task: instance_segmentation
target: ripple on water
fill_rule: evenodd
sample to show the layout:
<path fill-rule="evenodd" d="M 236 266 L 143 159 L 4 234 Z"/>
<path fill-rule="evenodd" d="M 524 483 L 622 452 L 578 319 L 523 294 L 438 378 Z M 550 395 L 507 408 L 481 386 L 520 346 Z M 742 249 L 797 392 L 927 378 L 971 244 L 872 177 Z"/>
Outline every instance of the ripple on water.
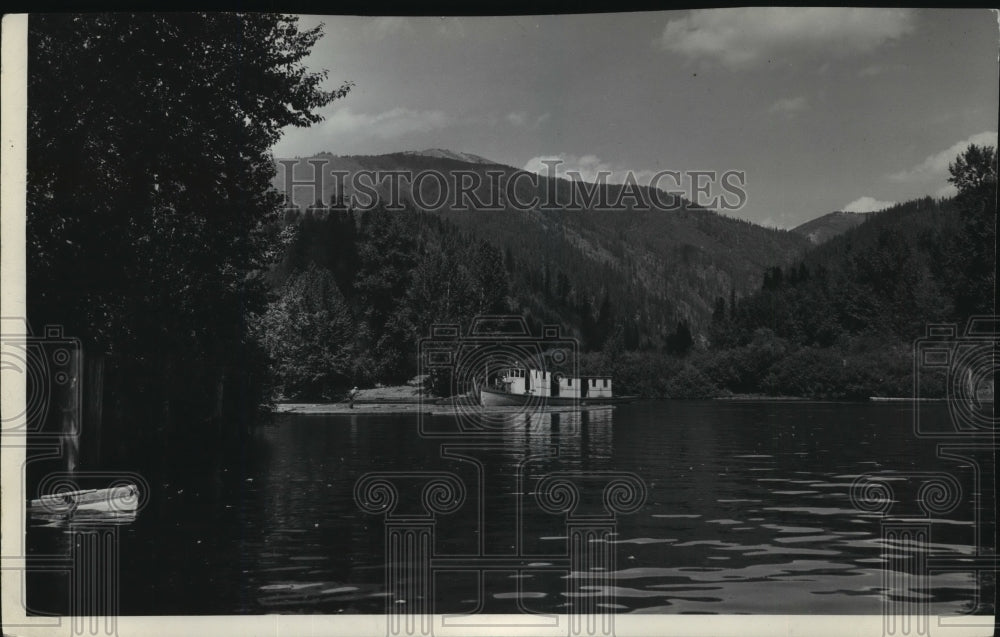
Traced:
<path fill-rule="evenodd" d="M 724 547 L 723 550 L 740 550 L 743 556 L 784 555 L 796 555 L 833 556 L 840 555 L 841 551 L 829 549 L 814 549 L 798 547 L 781 547 L 768 544 L 762 544 L 751 546 L 744 546 Z"/>
<path fill-rule="evenodd" d="M 771 511 L 793 513 L 803 513 L 815 515 L 851 515 L 855 516 L 859 515 L 859 511 L 852 509 L 848 509 L 836 507 L 791 507 L 775 506 L 773 507 L 763 507 L 764 511 Z"/>
<path fill-rule="evenodd" d="M 543 592 L 523 591 L 513 592 L 496 593 L 492 596 L 496 599 L 539 599 L 547 597 L 547 594 Z"/>
<path fill-rule="evenodd" d="M 581 586 L 579 592 L 561 592 L 562 595 L 568 597 L 603 597 L 607 596 L 640 598 L 647 597 L 663 597 L 663 593 L 659 591 L 653 591 L 633 588 L 614 586 Z"/>
<path fill-rule="evenodd" d="M 660 538 L 640 537 L 638 538 L 631 538 L 616 540 L 606 540 L 604 541 L 610 544 L 632 544 L 641 545 L 663 543 L 672 543 L 678 540 L 675 538 Z M 596 539 L 592 539 L 591 542 L 596 542 Z"/>
<path fill-rule="evenodd" d="M 314 587 L 322 586 L 323 582 L 312 582 L 310 583 L 292 583 L 272 584 L 260 586 L 259 589 L 263 591 L 286 590 L 297 590 Z"/>
<path fill-rule="evenodd" d="M 778 531 L 781 533 L 821 533 L 825 531 L 825 529 L 814 527 L 800 527 L 784 525 L 770 524 L 764 524 L 760 527 Z"/>
<path fill-rule="evenodd" d="M 812 542 L 831 541 L 836 541 L 842 539 L 835 535 L 825 534 L 813 534 L 807 535 L 785 537 L 781 537 L 775 538 L 775 541 L 783 544 L 800 543 Z"/>

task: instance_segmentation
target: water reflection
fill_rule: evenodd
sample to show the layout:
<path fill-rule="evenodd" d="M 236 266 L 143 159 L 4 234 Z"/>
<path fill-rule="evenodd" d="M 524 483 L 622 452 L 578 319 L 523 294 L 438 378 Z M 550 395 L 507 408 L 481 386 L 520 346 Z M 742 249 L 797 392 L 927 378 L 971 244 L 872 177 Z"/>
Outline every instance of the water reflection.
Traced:
<path fill-rule="evenodd" d="M 566 461 L 593 466 L 607 466 L 613 454 L 613 409 L 609 407 L 597 407 L 571 411 L 540 411 L 503 417 L 493 416 L 494 420 L 500 419 L 502 425 L 493 423 L 493 427 L 502 432 L 504 443 L 512 449 L 520 449 L 525 457 L 551 455 L 556 453 Z"/>

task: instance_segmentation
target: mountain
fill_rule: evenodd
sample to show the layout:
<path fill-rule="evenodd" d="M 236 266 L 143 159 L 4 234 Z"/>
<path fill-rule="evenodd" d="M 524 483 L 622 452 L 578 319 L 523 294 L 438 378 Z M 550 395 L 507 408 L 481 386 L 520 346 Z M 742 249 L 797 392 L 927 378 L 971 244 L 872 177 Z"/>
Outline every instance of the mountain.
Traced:
<path fill-rule="evenodd" d="M 770 229 L 715 213 L 679 199 L 677 210 L 652 210 L 630 204 L 623 210 L 598 209 L 596 202 L 577 201 L 557 209 L 512 205 L 511 197 L 524 203 L 534 198 L 571 202 L 578 183 L 540 176 L 463 153 L 435 150 L 371 156 L 335 156 L 328 154 L 298 159 L 294 171 L 299 184 L 310 182 L 310 161 L 323 161 L 323 200 L 357 197 L 362 201 L 370 188 L 387 203 L 393 196 L 388 179 L 371 188 L 352 179 L 364 171 L 403 171 L 413 175 L 434 171 L 452 180 L 460 170 L 481 182 L 469 191 L 490 206 L 469 205 L 451 198 L 442 206 L 415 205 L 413 201 L 434 202 L 440 193 L 435 177 L 424 180 L 417 194 L 403 181 L 397 197 L 414 209 L 423 209 L 467 237 L 488 242 L 503 252 L 512 279 L 509 283 L 516 311 L 581 332 L 590 312 L 596 317 L 602 307 L 606 318 L 631 333 L 635 347 L 660 347 L 681 320 L 690 323 L 694 335 L 705 334 L 716 301 L 750 293 L 757 288 L 766 269 L 799 258 L 811 244 L 805 237 L 789 231 Z M 596 200 L 616 201 L 624 194 L 622 185 L 599 185 Z M 292 194 L 298 207 L 315 203 L 316 194 L 311 186 L 298 186 Z M 283 191 L 283 167 L 279 167 L 275 187 Z M 652 191 L 639 188 L 648 201 Z M 490 173 L 502 177 L 491 181 Z"/>
<path fill-rule="evenodd" d="M 801 260 L 791 266 L 770 268 L 764 275 L 762 288 L 740 302 L 741 339 L 746 340 L 761 326 L 801 344 L 829 347 L 844 335 L 872 333 L 909 342 L 923 334 L 926 324 L 964 320 L 970 313 L 955 296 L 975 273 L 962 265 L 959 245 L 970 252 L 986 239 L 960 239 L 966 223 L 956 201 L 924 198 L 895 205 L 881 212 L 864 215 L 865 222 L 848 229 L 804 254 Z"/>
<path fill-rule="evenodd" d="M 814 244 L 820 244 L 864 222 L 873 213 L 863 213 L 836 211 L 803 223 L 790 231 L 805 237 Z"/>
<path fill-rule="evenodd" d="M 430 157 L 445 159 L 450 159 L 463 162 L 477 164 L 495 165 L 498 163 L 474 154 L 462 152 L 457 152 L 444 149 L 438 149 L 428 149 L 421 151 L 403 151 L 403 155 Z"/>
<path fill-rule="evenodd" d="M 971 194 L 938 201 L 929 197 L 905 202 L 869 216 L 866 221 L 809 250 L 796 264 L 768 269 L 759 290 L 739 300 L 735 309 L 717 313 L 711 331 L 712 349 L 691 364 L 702 372 L 701 396 L 719 390 L 828 398 L 865 398 L 871 396 L 914 396 L 942 397 L 955 390 L 952 380 L 976 383 L 975 395 L 992 395 L 993 373 L 988 362 L 980 373 L 973 356 L 954 356 L 946 360 L 914 359 L 914 348 L 935 329 L 942 340 L 957 348 L 973 316 L 995 314 L 996 203 L 995 182 L 992 196 Z M 957 334 L 949 337 L 940 325 L 957 325 Z M 996 328 L 988 322 L 978 324 L 983 336 Z"/>

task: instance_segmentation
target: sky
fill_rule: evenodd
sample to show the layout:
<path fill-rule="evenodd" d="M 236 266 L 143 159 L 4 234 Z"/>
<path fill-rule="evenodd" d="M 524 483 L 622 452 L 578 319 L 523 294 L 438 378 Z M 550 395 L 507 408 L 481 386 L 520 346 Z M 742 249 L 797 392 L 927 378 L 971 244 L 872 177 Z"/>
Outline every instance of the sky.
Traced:
<path fill-rule="evenodd" d="M 354 82 L 350 95 L 320 110 L 325 121 L 305 129 L 289 128 L 273 150 L 277 157 L 307 156 L 324 151 L 339 155 L 367 155 L 433 148 L 472 153 L 518 168 L 536 169 L 544 158 L 561 158 L 564 170 L 579 170 L 585 178 L 598 170 L 649 175 L 661 170 L 745 170 L 747 204 L 726 214 L 777 228 L 790 228 L 833 210 L 871 211 L 921 196 L 949 196 L 947 164 L 970 142 L 996 145 L 999 107 L 998 14 L 987 10 L 940 10 L 816 8 L 736 8 L 731 9 L 578 15 L 438 18 L 301 16 L 302 28 L 324 23 L 324 34 L 306 62 L 311 70 L 328 70 L 327 87 Z"/>

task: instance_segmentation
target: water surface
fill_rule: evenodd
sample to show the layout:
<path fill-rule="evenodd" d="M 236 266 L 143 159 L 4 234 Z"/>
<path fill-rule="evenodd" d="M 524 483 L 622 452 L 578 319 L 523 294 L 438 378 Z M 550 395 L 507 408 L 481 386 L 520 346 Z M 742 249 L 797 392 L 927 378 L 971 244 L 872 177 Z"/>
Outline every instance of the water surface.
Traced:
<path fill-rule="evenodd" d="M 615 612 L 691 613 L 878 614 L 886 600 L 928 602 L 934 613 L 992 612 L 993 584 L 959 568 L 983 553 L 993 554 L 995 500 L 990 479 L 977 486 L 971 462 L 938 456 L 937 441 L 914 437 L 911 404 L 676 402 L 640 403 L 578 413 L 537 414 L 512 417 L 494 428 L 502 433 L 489 445 L 470 436 L 460 450 L 419 434 L 417 416 L 279 416 L 273 425 L 256 430 L 239 455 L 223 460 L 207 475 L 186 472 L 184 467 L 145 468 L 155 492 L 134 522 L 120 526 L 121 614 L 380 613 L 389 605 L 417 602 L 396 597 L 385 584 L 386 555 L 383 517 L 362 512 L 354 498 L 354 484 L 369 471 L 438 471 L 456 473 L 467 487 L 465 502 L 454 512 L 437 518 L 433 539 L 435 560 L 474 564 L 477 555 L 507 558 L 508 569 L 481 574 L 467 570 L 442 571 L 433 579 L 436 612 L 564 612 L 583 607 L 581 597 L 612 592 Z M 540 478 L 553 471 L 631 471 L 646 484 L 646 502 L 636 513 L 618 516 L 613 535 L 599 539 L 613 555 L 612 567 L 581 572 L 566 567 L 566 520 L 541 510 L 534 490 Z M 961 488 L 954 511 L 928 517 L 922 513 L 918 479 L 905 475 L 933 471 L 952 474 Z M 859 509 L 849 496 L 856 477 L 869 474 L 889 475 L 895 488 L 888 514 Z M 63 612 L 67 583 L 49 574 L 29 576 L 29 605 L 33 610 Z M 28 534 L 29 553 L 36 557 L 68 552 L 68 528 L 31 522 Z M 907 547 L 882 536 L 886 521 L 919 523 L 930 527 L 929 542 Z M 903 572 L 902 562 L 927 558 L 949 563 L 949 569 L 932 574 L 924 591 L 919 579 L 885 579 Z M 945 405 L 924 404 L 924 417 L 948 418 Z M 416 506 L 418 495 L 407 491 L 404 480 L 400 506 Z M 585 494 L 589 505 L 600 504 L 600 494 Z M 991 477 L 992 459 L 977 460 Z"/>

